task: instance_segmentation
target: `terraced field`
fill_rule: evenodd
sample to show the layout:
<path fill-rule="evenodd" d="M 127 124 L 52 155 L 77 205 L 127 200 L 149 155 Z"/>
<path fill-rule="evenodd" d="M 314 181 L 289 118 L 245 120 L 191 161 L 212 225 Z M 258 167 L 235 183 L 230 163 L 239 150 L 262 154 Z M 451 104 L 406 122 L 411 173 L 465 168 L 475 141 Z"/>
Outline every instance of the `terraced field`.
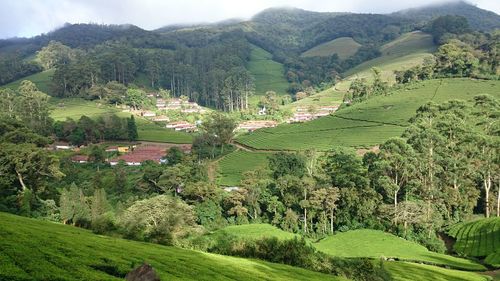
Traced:
<path fill-rule="evenodd" d="M 248 171 L 254 170 L 260 167 L 264 168 L 267 167 L 267 158 L 271 153 L 266 153 L 252 152 L 241 150 L 237 150 L 227 155 L 218 162 L 218 170 L 219 176 L 217 180 L 219 185 L 228 186 L 232 186 L 239 185 L 244 173 Z"/>
<path fill-rule="evenodd" d="M 341 37 L 325 43 L 321 44 L 310 49 L 301 54 L 302 57 L 328 57 L 337 54 L 340 59 L 346 59 L 354 55 L 361 46 L 361 45 L 354 40 L 350 37 Z"/>
<path fill-rule="evenodd" d="M 490 265 L 497 267 L 500 267 L 500 218 L 496 217 L 495 218 L 483 219 L 470 222 L 462 223 L 452 226 L 449 231 L 449 235 L 455 238 L 456 242 L 453 249 L 458 253 L 462 255 L 474 257 L 485 258 L 485 262 Z"/>
<path fill-rule="evenodd" d="M 247 67 L 248 71 L 255 77 L 255 92 L 256 96 L 263 95 L 268 91 L 274 91 L 278 94 L 285 94 L 289 86 L 287 81 L 284 76 L 284 68 L 282 64 L 272 60 L 272 55 L 263 49 L 253 45 L 249 61 Z"/>
<path fill-rule="evenodd" d="M 362 103 L 341 109 L 332 115 L 301 124 L 286 124 L 273 128 L 265 129 L 239 136 L 237 141 L 247 146 L 260 150 L 302 150 L 310 148 L 315 148 L 323 151 L 328 150 L 335 146 L 345 146 L 361 148 L 368 148 L 379 144 L 391 137 L 400 136 L 408 125 L 408 121 L 415 113 L 418 108 L 429 101 L 440 103 L 452 99 L 470 99 L 477 94 L 490 94 L 500 99 L 500 81 L 494 81 L 463 79 L 441 79 L 421 82 L 393 92 L 389 95 L 374 97 Z"/>
<path fill-rule="evenodd" d="M 144 262 L 151 264 L 162 280 L 271 280 L 344 280 L 339 278 L 285 265 L 253 260 L 218 255 L 147 243 L 136 242 L 93 234 L 89 231 L 78 228 L 16 216 L 0 212 L 0 280 L 123 280 L 125 274 Z"/>

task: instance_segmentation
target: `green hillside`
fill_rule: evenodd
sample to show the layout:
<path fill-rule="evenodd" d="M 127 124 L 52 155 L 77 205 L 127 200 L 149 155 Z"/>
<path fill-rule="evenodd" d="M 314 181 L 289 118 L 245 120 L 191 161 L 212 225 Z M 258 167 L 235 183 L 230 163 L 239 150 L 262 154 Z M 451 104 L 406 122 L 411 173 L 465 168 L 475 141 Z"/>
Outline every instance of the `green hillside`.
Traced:
<path fill-rule="evenodd" d="M 232 186 L 239 185 L 244 173 L 248 171 L 254 170 L 260 167 L 265 168 L 267 165 L 267 158 L 271 153 L 262 153 L 238 150 L 227 155 L 218 162 L 218 174 L 219 172 L 218 183 L 221 185 L 228 186 Z"/>
<path fill-rule="evenodd" d="M 489 94 L 500 98 L 500 81 L 494 81 L 463 79 L 445 79 L 441 80 L 431 80 L 418 83 L 384 96 L 376 96 L 364 102 L 339 110 L 333 115 L 317 119 L 313 121 L 299 124 L 287 124 L 272 128 L 259 130 L 251 134 L 246 134 L 237 138 L 238 142 L 256 149 L 271 150 L 301 150 L 311 148 L 315 148 L 319 150 L 328 150 L 335 146 L 370 147 L 380 144 L 391 137 L 400 136 L 408 124 L 408 120 L 412 117 L 420 106 L 431 100 L 440 103 L 452 99 L 470 99 L 477 94 Z"/>
<path fill-rule="evenodd" d="M 449 234 L 456 239 L 456 243 L 454 245 L 454 250 L 458 253 L 462 255 L 481 258 L 486 256 L 485 262 L 490 265 L 497 267 L 500 267 L 500 218 L 496 217 L 494 218 L 482 219 L 470 222 L 456 224 L 449 229 Z"/>
<path fill-rule="evenodd" d="M 51 85 L 50 85 L 52 78 L 53 75 L 55 71 L 53 69 L 45 71 L 30 75 L 15 81 L 7 84 L 3 86 L 0 87 L 5 88 L 17 89 L 22 81 L 24 80 L 28 80 L 36 84 L 39 89 L 40 90 L 45 93 L 50 93 L 51 89 Z"/>
<path fill-rule="evenodd" d="M 345 59 L 355 54 L 361 45 L 355 41 L 350 37 L 341 37 L 325 43 L 321 44 L 310 49 L 301 54 L 302 57 L 327 57 L 332 55 L 337 54 L 340 59 Z"/>
<path fill-rule="evenodd" d="M 278 94 L 286 94 L 288 87 L 288 83 L 284 76 L 284 69 L 283 65 L 273 60 L 271 54 L 263 49 L 253 45 L 250 57 L 250 60 L 247 65 L 247 68 L 254 77 L 255 79 L 255 91 L 256 95 L 264 95 L 268 91 L 274 91 Z"/>
<path fill-rule="evenodd" d="M 145 262 L 151 264 L 162 280 L 341 280 L 334 277 L 284 265 L 212 254 L 153 244 L 137 242 L 97 235 L 83 229 L 6 214 L 0 212 L 0 270 L 0 280 L 122 280 L 127 272 Z"/>
<path fill-rule="evenodd" d="M 371 68 L 376 67 L 382 71 L 381 75 L 383 79 L 392 83 L 395 83 L 394 71 L 400 70 L 404 70 L 423 63 L 425 57 L 430 57 L 431 53 L 435 51 L 436 47 L 433 42 L 432 35 L 417 31 L 404 34 L 398 38 L 384 45 L 380 49 L 382 55 L 374 59 L 365 62 L 351 69 L 344 73 L 346 79 L 336 85 L 336 89 L 343 90 L 347 90 L 352 80 L 356 78 L 365 78 L 369 80 L 372 78 Z"/>
<path fill-rule="evenodd" d="M 284 108 L 293 110 L 298 107 L 307 107 L 313 105 L 318 106 L 322 106 L 329 105 L 327 106 L 339 105 L 342 103 L 345 92 L 336 91 L 335 89 L 330 88 L 302 99 L 286 105 L 285 104 Z"/>
<path fill-rule="evenodd" d="M 465 259 L 458 258 L 451 256 L 432 252 L 420 245 L 403 239 L 393 235 L 376 230 L 363 229 L 361 230 L 355 230 L 337 234 L 326 238 L 314 244 L 317 249 L 333 256 L 346 257 L 396 258 L 401 260 L 410 261 L 416 261 L 468 270 L 485 270 L 484 266 Z"/>
<path fill-rule="evenodd" d="M 428 281 L 481 281 L 490 280 L 486 276 L 471 272 L 446 268 L 451 267 L 474 271 L 486 269 L 480 265 L 467 260 L 430 252 L 425 247 L 384 232 L 368 229 L 351 231 L 330 236 L 316 243 L 310 243 L 317 249 L 333 256 L 346 257 L 368 257 L 376 260 L 380 257 L 414 261 L 417 263 L 400 261 L 384 261 L 384 267 L 394 280 L 403 281 L 411 280 Z M 265 237 L 276 237 L 280 239 L 292 239 L 298 235 L 283 231 L 268 224 L 251 224 L 247 225 L 228 226 L 211 235 L 230 234 L 245 239 L 257 239 Z M 440 266 L 421 264 L 421 262 L 440 265 Z"/>
<path fill-rule="evenodd" d="M 404 262 L 385 262 L 384 265 L 385 269 L 389 272 L 392 278 L 396 281 L 472 281 L 481 281 L 492 280 L 487 276 L 475 273 L 449 269 L 440 267 L 416 263 Z"/>

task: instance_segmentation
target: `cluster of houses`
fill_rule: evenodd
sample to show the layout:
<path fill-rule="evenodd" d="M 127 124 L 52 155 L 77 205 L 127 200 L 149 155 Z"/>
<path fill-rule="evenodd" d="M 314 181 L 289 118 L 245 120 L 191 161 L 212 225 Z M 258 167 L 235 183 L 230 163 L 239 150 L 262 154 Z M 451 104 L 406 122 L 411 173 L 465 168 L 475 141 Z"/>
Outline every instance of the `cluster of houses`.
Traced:
<path fill-rule="evenodd" d="M 111 146 L 106 149 L 107 152 L 119 152 L 120 154 L 113 158 L 105 160 L 112 166 L 116 166 L 122 160 L 126 165 L 131 166 L 139 166 L 146 161 L 152 161 L 160 164 L 165 162 L 164 158 L 167 154 L 168 148 L 164 146 L 152 145 L 145 145 L 141 146 L 135 146 L 125 147 Z M 74 155 L 71 159 L 72 162 L 81 164 L 89 162 L 89 157 L 86 155 L 80 155 Z M 191 149 L 191 145 L 182 145 L 178 147 L 185 153 L 190 153 Z"/>
<path fill-rule="evenodd" d="M 196 124 L 190 123 L 186 121 L 174 121 L 176 122 L 171 122 L 166 125 L 166 128 L 173 129 L 176 131 L 180 131 L 193 132 L 197 130 L 197 128 Z"/>
<path fill-rule="evenodd" d="M 327 116 L 334 112 L 338 109 L 338 106 L 320 106 L 317 110 L 311 111 L 311 109 L 307 107 L 298 107 L 297 106 L 296 111 L 292 117 L 288 120 L 289 123 L 310 121 L 316 119 L 320 117 Z"/>
<path fill-rule="evenodd" d="M 279 123 L 273 120 L 252 120 L 250 121 L 246 121 L 239 123 L 239 124 L 236 130 L 242 130 L 250 132 L 257 130 L 257 129 L 266 128 L 276 127 Z"/>
<path fill-rule="evenodd" d="M 205 109 L 200 106 L 195 102 L 193 102 L 185 101 L 179 98 L 173 98 L 169 99 L 157 98 L 156 103 L 156 107 L 158 110 L 165 111 L 179 111 L 182 113 L 205 113 L 206 111 Z"/>

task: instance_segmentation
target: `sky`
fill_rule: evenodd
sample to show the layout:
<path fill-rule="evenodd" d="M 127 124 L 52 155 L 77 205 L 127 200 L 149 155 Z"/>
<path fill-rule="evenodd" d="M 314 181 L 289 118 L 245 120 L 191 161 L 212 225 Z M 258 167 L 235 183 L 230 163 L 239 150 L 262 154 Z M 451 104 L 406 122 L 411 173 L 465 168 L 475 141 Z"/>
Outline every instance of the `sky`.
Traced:
<path fill-rule="evenodd" d="M 0 38 L 21 37 L 29 37 L 45 33 L 60 27 L 65 23 L 129 24 L 133 24 L 145 29 L 150 30 L 171 24 L 202 23 L 214 22 L 232 18 L 247 19 L 265 8 L 286 6 L 300 8 L 311 11 L 334 12 L 388 13 L 403 9 L 442 2 L 444 0 L 400 0 L 396 1 L 378 0 L 0 0 Z M 500 15 L 500 0 L 469 0 L 469 2 L 481 8 L 493 11 Z"/>

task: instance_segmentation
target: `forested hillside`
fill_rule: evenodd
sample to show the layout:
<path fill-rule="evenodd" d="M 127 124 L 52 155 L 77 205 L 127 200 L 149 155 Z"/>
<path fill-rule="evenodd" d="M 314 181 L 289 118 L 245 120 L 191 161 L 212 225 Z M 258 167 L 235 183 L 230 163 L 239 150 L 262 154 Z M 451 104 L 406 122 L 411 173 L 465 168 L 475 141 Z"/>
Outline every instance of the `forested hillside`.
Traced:
<path fill-rule="evenodd" d="M 429 20 L 437 16 L 450 13 L 464 16 L 473 30 L 490 30 L 499 26 L 499 16 L 464 3 L 459 3 L 406 11 L 388 15 L 311 12 L 292 8 L 275 8 L 266 10 L 256 15 L 249 21 L 230 21 L 212 25 L 176 26 L 162 28 L 155 31 L 147 31 L 132 25 L 116 25 L 70 24 L 49 33 L 28 39 L 0 39 L 0 85 L 48 69 L 55 69 L 49 93 L 54 96 L 64 97 L 73 96 L 89 97 L 89 92 L 94 92 L 114 81 L 126 85 L 133 84 L 150 89 L 169 89 L 175 97 L 184 95 L 200 104 L 227 111 L 239 110 L 248 108 L 248 99 L 259 85 L 259 78 L 251 73 L 250 58 L 251 44 L 270 52 L 274 61 L 284 64 L 282 77 L 289 82 L 288 93 L 293 95 L 319 85 L 334 82 L 342 73 L 363 62 L 381 56 L 379 47 L 405 33 L 411 31 L 431 28 L 426 26 Z M 343 37 L 350 37 L 361 46 L 347 56 L 332 54 L 325 57 L 301 56 L 302 52 L 324 43 Z M 482 25 L 475 24 L 480 17 Z M 261 92 L 275 89 L 257 89 Z"/>

